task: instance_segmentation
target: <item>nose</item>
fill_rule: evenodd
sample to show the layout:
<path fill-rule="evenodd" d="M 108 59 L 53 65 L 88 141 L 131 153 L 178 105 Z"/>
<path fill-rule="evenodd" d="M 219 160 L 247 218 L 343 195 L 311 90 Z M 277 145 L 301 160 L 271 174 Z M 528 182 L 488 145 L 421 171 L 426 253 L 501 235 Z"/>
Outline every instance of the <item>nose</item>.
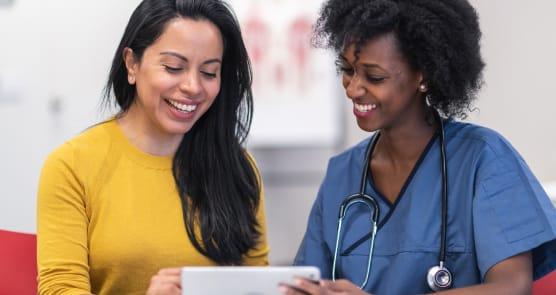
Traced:
<path fill-rule="evenodd" d="M 193 97 L 197 96 L 201 91 L 202 89 L 200 78 L 200 73 L 198 73 L 194 71 L 189 71 L 184 73 L 181 81 L 179 85 L 179 88 L 181 92 L 188 96 Z"/>
<path fill-rule="evenodd" d="M 362 84 L 361 77 L 356 73 L 354 73 L 353 76 L 344 78 L 344 87 L 346 92 L 346 96 L 351 99 L 354 99 L 363 96 L 365 93 L 365 89 Z"/>

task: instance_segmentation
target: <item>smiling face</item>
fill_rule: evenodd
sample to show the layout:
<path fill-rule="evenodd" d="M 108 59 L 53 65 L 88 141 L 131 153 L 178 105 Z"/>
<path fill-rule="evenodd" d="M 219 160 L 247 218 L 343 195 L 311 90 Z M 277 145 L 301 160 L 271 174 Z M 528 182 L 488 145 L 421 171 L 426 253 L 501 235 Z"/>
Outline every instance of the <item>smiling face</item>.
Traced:
<path fill-rule="evenodd" d="M 342 73 L 342 81 L 347 97 L 353 101 L 354 106 L 353 110 L 360 128 L 369 132 L 381 129 L 386 130 L 402 126 L 411 126 L 415 120 L 423 120 L 425 107 L 419 87 L 423 80 L 420 72 L 413 70 L 398 48 L 396 37 L 392 32 L 377 37 L 366 42 L 361 46 L 360 50 L 356 55 L 356 46 L 352 44 L 348 45 L 339 57 L 338 66 Z"/>
<path fill-rule="evenodd" d="M 139 61 L 131 49 L 127 48 L 124 53 L 125 64 L 128 71 L 128 82 L 136 85 L 136 94 L 134 102 L 124 115 L 130 117 L 144 128 L 146 133 L 153 132 L 158 136 L 176 136 L 181 137 L 192 128 L 195 123 L 211 106 L 220 90 L 221 82 L 221 72 L 223 52 L 223 43 L 220 31 L 214 24 L 206 20 L 195 20 L 184 18 L 175 18 L 166 25 L 165 29 L 158 39 L 145 50 Z"/>

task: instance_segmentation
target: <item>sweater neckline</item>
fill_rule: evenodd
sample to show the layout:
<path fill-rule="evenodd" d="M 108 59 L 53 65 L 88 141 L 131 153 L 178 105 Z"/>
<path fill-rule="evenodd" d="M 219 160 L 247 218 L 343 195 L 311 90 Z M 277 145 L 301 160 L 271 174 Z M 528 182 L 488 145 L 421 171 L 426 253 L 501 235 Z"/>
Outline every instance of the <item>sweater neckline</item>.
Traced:
<path fill-rule="evenodd" d="M 172 167 L 173 156 L 159 156 L 150 154 L 141 150 L 130 142 L 117 122 L 116 118 L 114 117 L 105 122 L 108 130 L 118 148 L 120 148 L 125 156 L 129 158 L 136 163 L 148 168 L 164 170 L 170 170 Z"/>

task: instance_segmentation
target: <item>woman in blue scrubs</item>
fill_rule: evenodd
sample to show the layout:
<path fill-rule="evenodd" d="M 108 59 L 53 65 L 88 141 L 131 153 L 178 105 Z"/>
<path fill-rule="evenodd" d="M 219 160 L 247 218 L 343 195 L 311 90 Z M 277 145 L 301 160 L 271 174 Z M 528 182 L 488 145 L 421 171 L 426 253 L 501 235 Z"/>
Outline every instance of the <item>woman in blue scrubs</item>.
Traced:
<path fill-rule="evenodd" d="M 442 290 L 448 294 L 529 294 L 532 281 L 556 269 L 556 211 L 539 183 L 517 151 L 499 134 L 492 130 L 456 120 L 465 117 L 480 87 L 483 67 L 479 43 L 481 34 L 475 9 L 465 0 L 327 0 L 316 26 L 316 43 L 334 49 L 338 54 L 337 64 L 347 96 L 353 104 L 353 112 L 360 128 L 373 134 L 366 140 L 331 159 L 323 182 L 310 214 L 307 230 L 294 264 L 317 266 L 326 280 L 316 283 L 300 279 L 294 286 L 282 286 L 281 290 L 288 294 L 419 294 Z M 361 192 L 372 197 L 378 208 L 374 208 L 371 201 L 356 202 L 346 210 L 338 235 L 340 207 L 349 196 L 360 196 Z M 372 234 L 372 218 L 378 216 L 376 236 Z M 428 282 L 437 279 L 437 286 Z"/>

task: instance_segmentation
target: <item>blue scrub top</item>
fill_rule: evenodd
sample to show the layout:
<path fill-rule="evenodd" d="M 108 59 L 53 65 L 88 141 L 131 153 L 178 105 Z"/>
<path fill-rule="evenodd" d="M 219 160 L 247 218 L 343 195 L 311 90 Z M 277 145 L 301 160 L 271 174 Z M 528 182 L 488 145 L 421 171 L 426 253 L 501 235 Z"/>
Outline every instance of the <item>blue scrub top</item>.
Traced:
<path fill-rule="evenodd" d="M 556 268 L 556 211 L 547 195 L 520 155 L 501 135 L 489 129 L 471 124 L 448 120 L 445 125 L 445 138 L 448 173 L 448 206 L 446 267 L 453 273 L 453 286 L 457 288 L 481 283 L 489 269 L 498 262 L 523 252 L 532 251 L 535 280 Z M 374 294 L 405 294 L 430 292 L 426 282 L 426 276 L 430 267 L 438 265 L 440 244 L 442 176 L 441 178 L 439 139 L 436 135 L 427 146 L 402 189 L 396 202 L 392 204 L 375 188 L 370 171 L 365 192 L 374 197 L 379 204 L 381 212 L 372 263 L 370 278 L 365 290 Z M 323 278 L 330 278 L 337 231 L 339 206 L 345 197 L 359 192 L 362 171 L 368 167 L 364 161 L 366 148 L 372 137 L 330 160 L 326 175 L 310 214 L 307 230 L 295 260 L 295 265 L 311 265 L 320 268 Z M 370 244 L 371 214 L 366 206 L 352 206 L 344 219 L 337 268 L 337 278 L 346 278 L 359 286 L 364 280 Z"/>

